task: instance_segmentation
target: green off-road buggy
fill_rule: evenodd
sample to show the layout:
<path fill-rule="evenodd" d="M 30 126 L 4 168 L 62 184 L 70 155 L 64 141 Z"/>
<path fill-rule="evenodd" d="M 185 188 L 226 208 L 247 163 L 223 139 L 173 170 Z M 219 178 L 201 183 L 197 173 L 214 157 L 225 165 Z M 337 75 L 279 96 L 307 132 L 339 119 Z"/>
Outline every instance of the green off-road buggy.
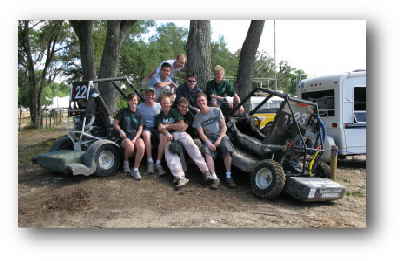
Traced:
<path fill-rule="evenodd" d="M 96 84 L 102 82 L 111 82 L 114 88 L 118 90 L 123 98 L 127 98 L 126 94 L 122 91 L 119 84 L 124 83 L 128 87 L 133 88 L 133 77 L 120 77 L 100 79 L 94 81 L 76 82 L 72 84 L 68 114 L 73 117 L 74 127 L 64 136 L 55 141 L 49 152 L 41 154 L 33 158 L 33 162 L 38 164 L 44 168 L 54 172 L 67 173 L 74 175 L 88 175 L 107 176 L 112 175 L 120 168 L 122 160 L 122 151 L 120 147 L 121 139 L 115 132 L 113 128 L 113 119 L 108 107 L 101 96 Z"/>
<path fill-rule="evenodd" d="M 238 108 L 257 92 L 266 95 L 264 100 L 256 107 L 244 115 L 228 117 L 227 125 L 228 129 L 227 133 L 235 147 L 232 163 L 234 167 L 250 174 L 252 190 L 255 195 L 261 198 L 271 199 L 275 198 L 285 191 L 294 198 L 305 201 L 329 201 L 342 198 L 345 191 L 344 187 L 328 178 L 330 174 L 330 167 L 320 158 L 324 152 L 324 147 L 326 132 L 323 124 L 319 117 L 317 104 L 271 90 L 258 88 L 250 93 L 241 103 Z M 259 119 L 254 115 L 272 96 L 280 96 L 283 100 L 274 120 L 260 130 L 257 123 Z M 234 111 L 231 115 L 235 115 Z"/>

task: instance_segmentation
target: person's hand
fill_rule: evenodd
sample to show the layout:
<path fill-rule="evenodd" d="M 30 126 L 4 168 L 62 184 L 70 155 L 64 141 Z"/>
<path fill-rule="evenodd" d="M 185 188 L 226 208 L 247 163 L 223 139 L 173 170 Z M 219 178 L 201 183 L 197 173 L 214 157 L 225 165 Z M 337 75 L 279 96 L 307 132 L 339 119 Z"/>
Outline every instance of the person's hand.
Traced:
<path fill-rule="evenodd" d="M 133 144 L 135 144 L 137 139 L 137 137 L 135 137 L 131 140 Z"/>
<path fill-rule="evenodd" d="M 168 141 L 172 141 L 173 140 L 173 136 L 168 132 L 166 135 Z"/>
<path fill-rule="evenodd" d="M 169 84 L 170 87 L 174 89 L 178 88 L 177 87 L 176 83 L 175 83 L 172 81 L 170 81 Z"/>
<path fill-rule="evenodd" d="M 127 138 L 127 136 L 125 132 L 121 129 L 119 133 L 120 133 L 120 137 L 123 139 Z"/>
<path fill-rule="evenodd" d="M 166 125 L 165 124 L 161 124 L 160 122 L 159 127 L 159 131 L 162 132 L 163 130 L 167 130 L 166 127 Z"/>
<path fill-rule="evenodd" d="M 216 148 L 217 147 L 219 146 L 221 142 L 221 138 L 218 138 L 215 142 L 214 144 Z"/>
<path fill-rule="evenodd" d="M 207 143 L 208 148 L 212 151 L 216 151 L 216 146 L 210 142 Z"/>

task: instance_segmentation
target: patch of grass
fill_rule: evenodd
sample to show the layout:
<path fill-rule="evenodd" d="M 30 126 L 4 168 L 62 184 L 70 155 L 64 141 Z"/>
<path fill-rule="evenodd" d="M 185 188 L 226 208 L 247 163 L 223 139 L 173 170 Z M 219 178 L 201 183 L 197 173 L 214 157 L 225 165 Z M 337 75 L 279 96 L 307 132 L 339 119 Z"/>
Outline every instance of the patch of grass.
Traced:
<path fill-rule="evenodd" d="M 55 139 L 50 139 L 40 143 L 24 147 L 23 148 L 19 147 L 18 152 L 18 165 L 21 165 L 32 164 L 32 158 L 37 155 L 41 153 L 47 152 L 55 141 Z"/>
<path fill-rule="evenodd" d="M 364 197 L 364 194 L 362 192 L 356 191 L 352 192 L 348 191 L 346 192 L 346 196 L 359 197 Z"/>

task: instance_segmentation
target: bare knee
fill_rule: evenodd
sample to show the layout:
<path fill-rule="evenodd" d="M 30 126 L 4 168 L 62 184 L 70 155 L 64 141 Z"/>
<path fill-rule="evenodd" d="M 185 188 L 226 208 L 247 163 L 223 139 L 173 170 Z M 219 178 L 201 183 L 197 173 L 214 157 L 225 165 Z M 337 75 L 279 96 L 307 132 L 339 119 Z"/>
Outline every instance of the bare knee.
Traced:
<path fill-rule="evenodd" d="M 150 144 L 151 146 L 151 133 L 148 131 L 143 131 L 142 136 L 145 144 L 148 145 Z"/>
<path fill-rule="evenodd" d="M 135 143 L 135 144 L 137 151 L 143 151 L 145 150 L 145 146 L 144 141 L 140 138 L 138 138 Z"/>

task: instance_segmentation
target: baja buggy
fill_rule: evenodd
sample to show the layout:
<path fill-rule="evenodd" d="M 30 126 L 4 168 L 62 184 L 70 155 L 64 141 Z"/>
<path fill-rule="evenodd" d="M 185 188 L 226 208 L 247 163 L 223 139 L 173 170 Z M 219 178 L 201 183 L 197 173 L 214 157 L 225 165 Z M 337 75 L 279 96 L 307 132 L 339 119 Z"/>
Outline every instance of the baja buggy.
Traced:
<path fill-rule="evenodd" d="M 258 197 L 268 199 L 276 198 L 284 191 L 295 198 L 304 201 L 329 201 L 342 198 L 346 189 L 339 184 L 329 179 L 330 171 L 329 165 L 320 159 L 324 151 L 325 136 L 326 131 L 322 122 L 319 117 L 318 105 L 309 101 L 300 99 L 272 90 L 256 88 L 245 98 L 237 108 L 239 108 L 257 92 L 266 95 L 263 101 L 257 106 L 244 115 L 236 116 L 234 110 L 227 119 L 227 134 L 235 147 L 232 160 L 232 165 L 244 172 L 250 173 L 252 191 Z M 275 95 L 283 99 L 274 120 L 260 130 L 259 125 L 260 120 L 255 116 L 260 108 Z"/>
<path fill-rule="evenodd" d="M 127 99 L 127 95 L 122 91 L 120 84 L 124 83 L 131 88 L 142 98 L 137 90 L 133 88 L 133 77 L 124 77 L 105 78 L 92 81 L 74 82 L 71 89 L 69 106 L 68 111 L 68 116 L 73 117 L 74 127 L 64 136 L 56 140 L 49 152 L 41 154 L 33 158 L 33 162 L 53 172 L 70 173 L 73 175 L 83 175 L 88 176 L 93 174 L 97 176 L 108 176 L 113 174 L 120 168 L 122 160 L 122 150 L 120 147 L 121 139 L 113 129 L 113 120 L 111 112 L 101 96 L 97 86 L 101 82 L 111 82 L 114 88 L 118 90 L 123 98 Z"/>

